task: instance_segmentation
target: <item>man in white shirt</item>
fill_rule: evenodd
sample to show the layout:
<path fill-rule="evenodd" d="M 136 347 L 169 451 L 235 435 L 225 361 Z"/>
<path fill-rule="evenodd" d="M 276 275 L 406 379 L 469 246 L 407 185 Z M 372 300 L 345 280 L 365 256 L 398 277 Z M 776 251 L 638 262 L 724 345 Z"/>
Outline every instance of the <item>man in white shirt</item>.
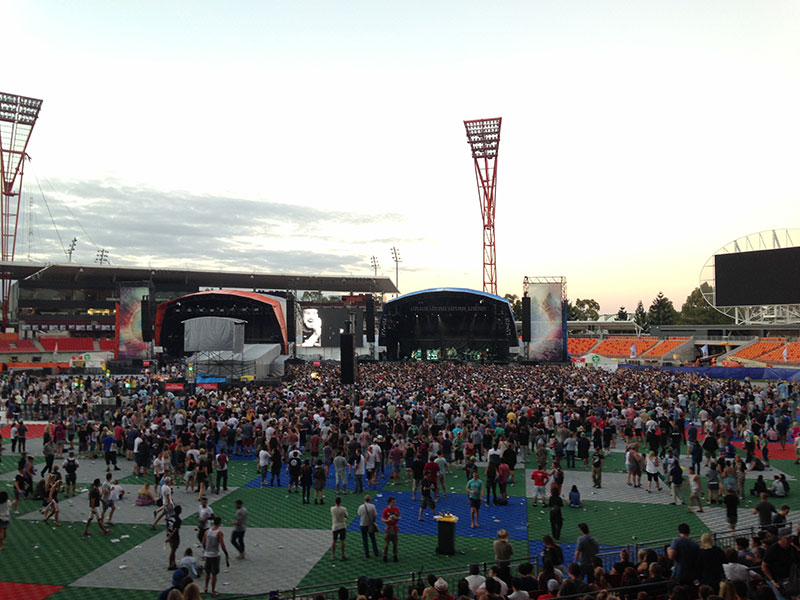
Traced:
<path fill-rule="evenodd" d="M 469 587 L 474 595 L 480 587 L 484 584 L 486 578 L 480 574 L 479 564 L 471 564 L 469 570 L 471 574 L 466 577 Z"/>
<path fill-rule="evenodd" d="M 371 497 L 367 494 L 364 498 L 364 503 L 358 509 L 358 515 L 360 519 L 360 527 L 362 536 L 363 546 L 366 558 L 369 558 L 369 549 L 368 538 L 371 540 L 374 556 L 379 557 L 379 551 L 376 541 L 377 523 L 377 510 L 371 502 Z"/>
<path fill-rule="evenodd" d="M 154 513 L 155 520 L 152 525 L 152 528 L 155 529 L 157 524 L 160 520 L 174 509 L 173 492 L 170 484 L 172 479 L 167 475 L 164 479 L 164 483 L 160 489 L 160 493 L 161 507 L 155 510 Z"/>
<path fill-rule="evenodd" d="M 261 486 L 265 486 L 267 484 L 265 482 L 269 469 L 270 456 L 265 443 L 261 448 L 258 454 L 258 463 L 259 469 L 261 476 Z"/>

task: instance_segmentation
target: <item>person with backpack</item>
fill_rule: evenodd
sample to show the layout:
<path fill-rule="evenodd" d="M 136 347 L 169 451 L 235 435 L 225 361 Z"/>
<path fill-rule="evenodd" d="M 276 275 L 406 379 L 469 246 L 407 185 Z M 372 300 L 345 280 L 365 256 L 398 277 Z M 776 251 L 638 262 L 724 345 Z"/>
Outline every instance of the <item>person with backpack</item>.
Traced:
<path fill-rule="evenodd" d="M 288 455 L 288 472 L 289 476 L 288 493 L 294 491 L 295 493 L 299 492 L 300 480 L 302 465 L 301 452 L 295 448 L 290 451 Z"/>
<path fill-rule="evenodd" d="M 76 474 L 79 467 L 80 466 L 73 451 L 70 451 L 67 459 L 63 460 L 62 467 L 66 475 L 65 478 L 65 495 L 67 498 L 70 494 L 70 487 L 72 490 L 72 496 L 76 496 L 76 482 L 77 478 Z"/>

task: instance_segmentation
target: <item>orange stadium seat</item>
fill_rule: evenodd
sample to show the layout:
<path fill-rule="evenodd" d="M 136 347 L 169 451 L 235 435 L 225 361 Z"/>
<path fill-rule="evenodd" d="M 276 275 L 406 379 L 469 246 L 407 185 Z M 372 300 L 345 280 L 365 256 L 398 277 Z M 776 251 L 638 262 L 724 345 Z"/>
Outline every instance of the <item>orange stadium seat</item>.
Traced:
<path fill-rule="evenodd" d="M 630 349 L 632 345 L 636 344 L 636 357 L 646 352 L 658 343 L 658 338 L 652 337 L 634 337 L 630 338 L 610 338 L 602 341 L 592 352 L 604 356 L 616 358 L 626 358 L 630 357 Z"/>
<path fill-rule="evenodd" d="M 783 345 L 761 356 L 759 360 L 766 362 L 772 363 L 778 366 L 782 363 L 787 364 L 796 364 L 800 363 L 800 342 L 791 342 L 785 346 Z M 783 357 L 784 347 L 786 348 L 787 354 L 785 362 Z"/>
<path fill-rule="evenodd" d="M 568 338 L 567 343 L 569 354 L 573 356 L 581 356 L 589 352 L 594 345 L 599 341 L 595 338 Z"/>
<path fill-rule="evenodd" d="M 738 351 L 731 356 L 734 358 L 754 360 L 777 349 L 781 349 L 785 342 L 781 341 L 765 341 L 762 339 Z"/>
<path fill-rule="evenodd" d="M 642 358 L 661 358 L 666 355 L 690 338 L 678 339 L 670 338 L 670 339 L 662 341 L 642 355 Z"/>

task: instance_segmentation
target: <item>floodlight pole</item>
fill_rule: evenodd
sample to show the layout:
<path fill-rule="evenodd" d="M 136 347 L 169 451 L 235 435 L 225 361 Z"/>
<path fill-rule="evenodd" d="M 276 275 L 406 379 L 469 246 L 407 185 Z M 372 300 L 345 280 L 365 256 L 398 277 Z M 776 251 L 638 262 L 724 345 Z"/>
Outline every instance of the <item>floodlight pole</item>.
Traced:
<path fill-rule="evenodd" d="M 2 182 L 0 186 L 0 257 L 4 263 L 14 261 L 25 160 L 29 158 L 26 151 L 29 139 L 41 108 L 42 100 L 0 92 L 0 170 L 2 174 Z M 2 325 L 4 331 L 8 324 L 10 297 L 12 279 L 10 272 L 4 270 L 0 275 L 2 291 Z"/>
<path fill-rule="evenodd" d="M 402 262 L 402 259 L 400 258 L 399 251 L 395 246 L 391 248 L 392 257 L 396 267 L 396 278 L 395 285 L 397 289 L 399 295 L 399 262 Z"/>
<path fill-rule="evenodd" d="M 502 118 L 495 118 L 464 121 L 468 142 L 471 148 L 475 171 L 483 224 L 483 291 L 497 295 L 497 269 L 496 258 L 495 225 L 497 158 L 499 149 L 500 133 Z"/>

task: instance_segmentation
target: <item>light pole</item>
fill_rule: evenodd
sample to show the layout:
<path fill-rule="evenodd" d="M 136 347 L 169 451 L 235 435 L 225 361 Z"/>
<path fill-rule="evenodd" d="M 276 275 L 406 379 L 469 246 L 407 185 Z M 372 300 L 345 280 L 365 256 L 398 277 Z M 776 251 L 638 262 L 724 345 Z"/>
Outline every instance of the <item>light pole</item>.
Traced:
<path fill-rule="evenodd" d="M 66 251 L 66 253 L 68 257 L 68 262 L 72 263 L 72 257 L 76 247 L 77 242 L 77 238 L 73 237 Z"/>
<path fill-rule="evenodd" d="M 372 268 L 373 268 L 374 272 L 374 277 L 377 277 L 377 272 L 380 265 L 378 260 L 377 257 L 373 255 L 370 260 Z"/>
<path fill-rule="evenodd" d="M 392 258 L 395 263 L 396 269 L 396 279 L 395 284 L 399 295 L 399 264 L 402 260 L 399 254 L 399 250 L 395 247 L 391 247 Z"/>
<path fill-rule="evenodd" d="M 96 256 L 95 262 L 101 264 L 110 264 L 108 251 L 104 248 L 102 248 L 97 251 Z"/>

